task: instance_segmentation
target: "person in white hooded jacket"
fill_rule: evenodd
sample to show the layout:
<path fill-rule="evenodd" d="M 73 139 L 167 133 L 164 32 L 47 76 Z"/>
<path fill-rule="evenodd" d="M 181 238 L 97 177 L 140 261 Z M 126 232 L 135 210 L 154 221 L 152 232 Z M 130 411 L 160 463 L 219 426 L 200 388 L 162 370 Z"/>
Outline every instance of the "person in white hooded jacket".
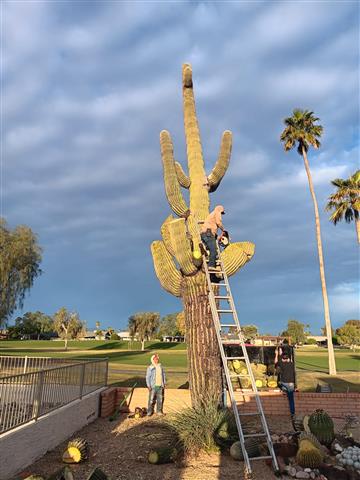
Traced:
<path fill-rule="evenodd" d="M 154 354 L 151 358 L 151 365 L 147 368 L 146 377 L 146 384 L 148 388 L 149 392 L 148 403 L 147 415 L 150 416 L 153 414 L 154 404 L 156 400 L 156 413 L 159 415 L 163 415 L 163 411 L 164 391 L 166 384 L 166 378 L 164 370 L 159 360 L 158 354 Z"/>

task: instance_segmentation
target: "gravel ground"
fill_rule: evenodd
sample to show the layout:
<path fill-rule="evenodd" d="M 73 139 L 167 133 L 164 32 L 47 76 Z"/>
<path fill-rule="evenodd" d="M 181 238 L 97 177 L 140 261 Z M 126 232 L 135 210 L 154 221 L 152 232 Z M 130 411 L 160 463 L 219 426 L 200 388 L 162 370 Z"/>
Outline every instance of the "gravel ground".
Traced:
<path fill-rule="evenodd" d="M 90 446 L 90 459 L 82 464 L 71 466 L 75 480 L 85 480 L 91 471 L 98 466 L 113 480 L 238 480 L 243 479 L 243 462 L 233 462 L 230 456 L 217 454 L 208 455 L 203 454 L 189 461 L 184 465 L 175 464 L 157 465 L 150 465 L 147 461 L 147 454 L 164 436 L 164 430 L 159 420 L 145 419 L 128 419 L 126 415 L 122 415 L 116 422 L 110 422 L 106 419 L 99 419 L 79 431 L 76 436 L 85 438 Z M 25 474 L 34 474 L 43 475 L 45 478 L 63 466 L 61 456 L 68 442 L 64 442 L 55 449 L 49 452 L 27 469 L 20 478 L 24 478 Z M 275 480 L 276 478 L 271 469 L 263 461 L 253 462 L 254 480 Z M 269 424 L 272 433 L 284 433 L 292 430 L 289 419 L 282 417 L 271 417 Z"/>

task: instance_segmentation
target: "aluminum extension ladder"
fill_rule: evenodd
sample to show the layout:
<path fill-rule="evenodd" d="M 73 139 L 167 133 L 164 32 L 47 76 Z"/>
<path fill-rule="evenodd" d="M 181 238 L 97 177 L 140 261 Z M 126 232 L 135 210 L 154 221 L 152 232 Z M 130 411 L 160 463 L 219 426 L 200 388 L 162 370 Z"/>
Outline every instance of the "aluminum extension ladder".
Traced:
<path fill-rule="evenodd" d="M 250 479 L 252 471 L 250 461 L 271 459 L 274 471 L 278 474 L 279 468 L 272 441 L 253 373 L 251 369 L 250 363 L 230 287 L 229 281 L 224 268 L 218 243 L 216 241 L 218 257 L 218 261 L 220 268 L 215 274 L 221 274 L 223 278 L 219 283 L 213 282 L 208 267 L 205 255 L 203 257 L 203 266 L 208 286 L 208 296 L 215 329 L 222 360 L 223 368 L 233 411 L 235 418 L 241 446 L 243 454 L 245 467 L 245 473 Z M 236 402 L 231 378 L 235 378 L 243 377 L 250 378 L 252 391 L 245 394 L 255 396 L 257 411 L 250 413 L 239 413 Z M 242 352 L 242 356 L 228 357 L 225 352 L 224 347 L 226 340 L 222 337 L 223 329 L 235 328 L 238 336 Z M 269 453 L 269 455 L 253 457 L 250 458 L 246 450 L 245 440 L 252 437 L 265 437 Z M 241 419 L 242 416 L 260 416 L 263 433 L 249 434 L 244 434 Z M 245 360 L 246 367 L 248 372 L 247 374 L 237 374 L 229 371 L 228 362 L 233 360 Z M 233 323 L 223 323 L 222 319 L 225 314 L 233 319 Z M 229 309 L 221 307 L 221 301 L 227 301 Z M 198 222 L 200 226 L 204 222 Z M 223 288 L 223 294 L 220 293 Z"/>

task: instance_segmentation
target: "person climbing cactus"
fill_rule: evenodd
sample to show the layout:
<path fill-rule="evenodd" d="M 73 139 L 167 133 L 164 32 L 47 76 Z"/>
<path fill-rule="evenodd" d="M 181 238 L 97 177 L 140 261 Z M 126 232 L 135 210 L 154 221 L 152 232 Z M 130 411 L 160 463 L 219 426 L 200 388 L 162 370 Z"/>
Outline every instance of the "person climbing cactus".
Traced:
<path fill-rule="evenodd" d="M 184 307 L 190 392 L 193 406 L 203 403 L 205 396 L 210 394 L 221 397 L 222 381 L 220 354 L 210 308 L 205 274 L 202 269 L 201 251 L 202 247 L 198 222 L 204 222 L 208 216 L 210 207 L 209 193 L 216 191 L 226 172 L 229 164 L 232 145 L 232 135 L 230 131 L 223 132 L 218 160 L 210 174 L 206 176 L 198 122 L 196 116 L 192 74 L 192 67 L 184 63 L 182 73 L 184 120 L 188 166 L 188 174 L 174 158 L 173 145 L 169 131 L 163 130 L 160 134 L 160 145 L 163 168 L 165 191 L 170 206 L 177 218 L 171 215 L 165 220 L 161 227 L 162 240 L 152 241 L 151 250 L 156 274 L 163 288 L 170 293 L 182 299 Z M 233 275 L 252 258 L 255 248 L 252 242 L 236 242 L 230 244 L 221 254 L 225 270 L 228 276 Z M 182 188 L 189 190 L 189 206 L 183 197 Z"/>
<path fill-rule="evenodd" d="M 211 213 L 207 217 L 201 227 L 201 239 L 209 251 L 209 262 L 208 260 L 209 271 L 216 271 L 217 249 L 216 240 L 218 229 L 221 229 L 222 233 L 225 230 L 222 221 L 222 217 L 225 213 L 224 207 L 221 205 L 217 205 Z"/>

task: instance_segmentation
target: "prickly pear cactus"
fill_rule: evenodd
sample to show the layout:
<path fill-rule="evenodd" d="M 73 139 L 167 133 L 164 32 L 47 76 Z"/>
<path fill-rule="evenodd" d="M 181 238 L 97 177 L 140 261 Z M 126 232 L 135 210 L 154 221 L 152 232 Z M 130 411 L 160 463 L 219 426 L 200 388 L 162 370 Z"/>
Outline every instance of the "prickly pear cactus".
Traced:
<path fill-rule="evenodd" d="M 326 445 L 330 445 L 333 440 L 335 436 L 334 431 L 334 425 L 333 421 L 329 415 L 322 409 L 319 409 L 310 415 L 308 425 L 310 429 L 311 433 L 313 433 L 320 443 Z"/>
<path fill-rule="evenodd" d="M 205 275 L 201 267 L 202 262 L 199 256 L 201 240 L 198 232 L 197 221 L 203 221 L 209 213 L 210 203 L 209 194 L 217 189 L 225 174 L 229 164 L 232 145 L 232 135 L 230 131 L 225 131 L 222 137 L 219 155 L 216 163 L 210 174 L 206 175 L 196 111 L 193 87 L 192 70 L 190 64 L 184 64 L 182 82 L 183 90 L 184 123 L 187 149 L 188 174 L 174 158 L 173 145 L 170 133 L 164 129 L 160 134 L 160 145 L 163 167 L 165 191 L 170 206 L 176 217 L 170 215 L 164 222 L 161 228 L 162 240 L 153 241 L 151 248 L 156 275 L 164 289 L 177 297 L 181 297 L 184 305 L 190 389 L 193 406 L 201 401 L 203 394 L 211 392 L 220 395 L 222 379 L 220 357 L 208 300 Z M 222 254 L 222 259 L 228 276 L 233 275 L 251 259 L 254 253 L 254 244 L 249 241 L 230 244 Z M 189 190 L 189 206 L 184 198 L 182 189 Z"/>

